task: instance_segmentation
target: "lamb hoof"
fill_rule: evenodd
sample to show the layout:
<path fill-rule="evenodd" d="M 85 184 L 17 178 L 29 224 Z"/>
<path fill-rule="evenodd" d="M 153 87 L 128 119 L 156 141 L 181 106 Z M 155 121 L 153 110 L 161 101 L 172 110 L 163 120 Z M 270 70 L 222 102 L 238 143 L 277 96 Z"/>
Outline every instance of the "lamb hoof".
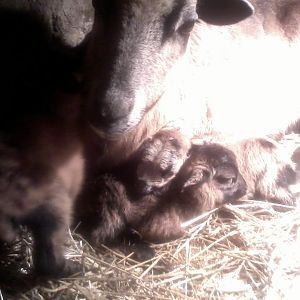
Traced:
<path fill-rule="evenodd" d="M 190 146 L 190 141 L 175 130 L 167 130 L 158 133 L 152 138 L 143 144 L 140 151 L 140 162 L 137 168 L 137 178 L 138 176 L 137 187 L 141 194 L 147 194 L 158 191 L 174 178 L 185 160 Z"/>
<path fill-rule="evenodd" d="M 155 252 L 153 248 L 149 247 L 151 246 L 145 243 L 138 243 L 136 244 L 131 246 L 131 250 L 133 251 L 133 259 L 134 259 L 141 262 L 147 261 L 151 259 L 155 256 Z"/>

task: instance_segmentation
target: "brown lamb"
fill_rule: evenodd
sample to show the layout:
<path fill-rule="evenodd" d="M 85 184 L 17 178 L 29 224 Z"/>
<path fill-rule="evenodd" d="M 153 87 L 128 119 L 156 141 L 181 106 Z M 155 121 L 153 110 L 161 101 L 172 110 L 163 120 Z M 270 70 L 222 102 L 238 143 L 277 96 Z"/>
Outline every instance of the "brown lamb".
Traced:
<path fill-rule="evenodd" d="M 96 185 L 101 191 L 96 201 L 90 206 L 94 209 L 87 216 L 91 225 L 89 229 L 92 242 L 96 244 L 114 241 L 132 229 L 136 230 L 141 236 L 143 240 L 158 242 L 172 240 L 183 235 L 184 231 L 181 227 L 181 223 L 221 205 L 235 200 L 243 196 L 246 192 L 246 184 L 238 170 L 235 156 L 233 152 L 217 144 L 208 144 L 210 145 L 193 146 L 190 151 L 190 155 L 183 164 L 175 178 L 169 183 L 161 195 L 153 193 L 143 196 L 138 192 L 128 185 L 129 176 L 120 176 L 106 175 L 99 178 Z"/>

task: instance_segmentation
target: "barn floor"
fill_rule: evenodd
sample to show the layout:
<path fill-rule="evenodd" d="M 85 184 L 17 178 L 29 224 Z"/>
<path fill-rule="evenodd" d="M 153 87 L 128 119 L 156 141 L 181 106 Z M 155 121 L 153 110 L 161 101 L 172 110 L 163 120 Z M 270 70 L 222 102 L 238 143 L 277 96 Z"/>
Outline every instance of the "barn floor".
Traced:
<path fill-rule="evenodd" d="M 70 233 L 66 258 L 79 262 L 83 274 L 55 281 L 39 282 L 33 280 L 28 273 L 31 262 L 31 240 L 27 233 L 23 232 L 19 240 L 9 248 L 0 249 L 0 299 L 143 299 L 264 299 L 268 300 L 285 299 L 297 299 L 300 292 L 300 207 L 288 207 L 256 200 L 247 200 L 235 205 L 229 205 L 210 213 L 206 220 L 201 219 L 188 226 L 186 237 L 174 242 L 155 246 L 156 256 L 148 262 L 140 263 L 133 260 L 130 255 L 126 256 L 117 249 L 108 248 L 104 246 L 96 251 L 74 233 Z M 295 193 L 300 190 L 295 186 Z"/>

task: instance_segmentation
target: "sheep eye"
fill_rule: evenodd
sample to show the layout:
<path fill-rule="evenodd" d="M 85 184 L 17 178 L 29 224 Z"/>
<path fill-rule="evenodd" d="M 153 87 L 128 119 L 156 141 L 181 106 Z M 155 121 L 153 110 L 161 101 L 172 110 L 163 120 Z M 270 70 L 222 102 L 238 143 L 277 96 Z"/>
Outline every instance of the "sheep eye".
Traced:
<path fill-rule="evenodd" d="M 183 36 L 187 36 L 192 30 L 195 23 L 198 19 L 198 16 L 195 10 L 195 7 L 191 6 L 189 7 L 185 6 L 183 2 L 179 1 L 178 1 L 177 5 L 176 5 L 171 13 L 166 17 L 165 24 L 165 30 L 166 38 L 170 37 L 171 36 L 175 33 L 177 33 Z"/>
<path fill-rule="evenodd" d="M 177 32 L 183 35 L 189 35 L 190 33 L 193 29 L 195 23 L 197 19 L 192 19 L 187 21 L 186 21 L 181 25 L 178 27 Z"/>

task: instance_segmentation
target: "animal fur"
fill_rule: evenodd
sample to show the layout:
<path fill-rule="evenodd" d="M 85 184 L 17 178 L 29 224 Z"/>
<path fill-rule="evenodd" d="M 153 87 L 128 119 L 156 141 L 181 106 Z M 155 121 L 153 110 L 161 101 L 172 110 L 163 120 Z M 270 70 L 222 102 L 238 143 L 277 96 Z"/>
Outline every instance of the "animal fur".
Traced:
<path fill-rule="evenodd" d="M 18 225 L 26 225 L 32 232 L 34 240 L 34 247 L 33 258 L 35 270 L 39 275 L 52 276 L 59 276 L 73 272 L 72 264 L 65 260 L 63 247 L 66 237 L 68 228 L 71 222 L 73 203 L 80 189 L 83 178 L 83 169 L 82 146 L 80 141 L 78 123 L 79 99 L 65 94 L 57 95 L 58 110 L 39 116 L 26 114 L 23 119 L 15 121 L 15 126 L 8 129 L 1 128 L 0 139 L 0 240 L 10 242 L 16 237 Z"/>

